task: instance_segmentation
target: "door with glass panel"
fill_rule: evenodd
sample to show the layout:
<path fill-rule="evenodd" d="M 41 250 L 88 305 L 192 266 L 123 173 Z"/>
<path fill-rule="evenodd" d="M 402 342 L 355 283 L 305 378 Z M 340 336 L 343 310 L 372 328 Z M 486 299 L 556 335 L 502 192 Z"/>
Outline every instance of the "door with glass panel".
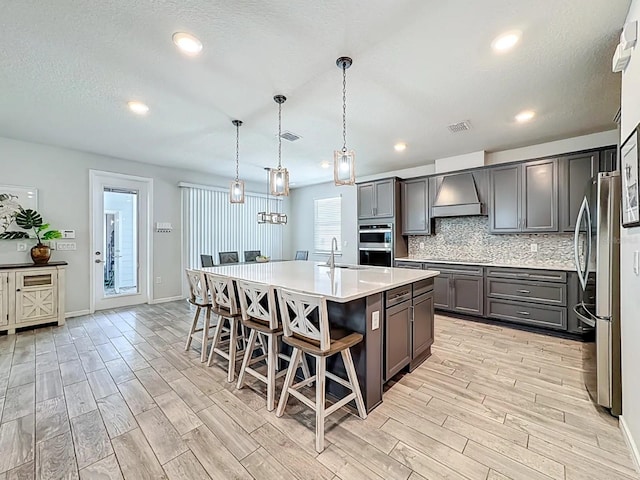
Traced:
<path fill-rule="evenodd" d="M 100 172 L 91 172 L 92 202 L 92 240 L 91 263 L 93 271 L 93 307 L 97 310 L 140 304 L 148 302 L 148 274 L 149 203 L 150 179 Z"/>

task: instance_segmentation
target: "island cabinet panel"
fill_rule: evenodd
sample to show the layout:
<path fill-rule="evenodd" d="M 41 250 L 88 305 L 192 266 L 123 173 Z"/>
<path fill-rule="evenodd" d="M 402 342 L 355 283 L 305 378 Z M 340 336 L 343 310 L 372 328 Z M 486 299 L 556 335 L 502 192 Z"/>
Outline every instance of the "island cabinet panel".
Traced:
<path fill-rule="evenodd" d="M 429 349 L 433 343 L 434 339 L 434 296 L 432 291 L 418 296 L 413 299 L 412 314 L 412 359 L 417 358 Z"/>
<path fill-rule="evenodd" d="M 409 364 L 411 360 L 411 301 L 410 299 L 386 309 L 385 334 L 385 380 L 389 380 L 396 374 Z"/>
<path fill-rule="evenodd" d="M 8 324 L 9 317 L 8 308 L 8 275 L 4 272 L 0 272 L 0 327 Z"/>
<path fill-rule="evenodd" d="M 402 235 L 427 235 L 431 234 L 431 229 L 429 201 L 429 183 L 428 178 L 424 178 L 414 179 L 403 182 L 402 187 L 401 201 L 402 211 Z"/>

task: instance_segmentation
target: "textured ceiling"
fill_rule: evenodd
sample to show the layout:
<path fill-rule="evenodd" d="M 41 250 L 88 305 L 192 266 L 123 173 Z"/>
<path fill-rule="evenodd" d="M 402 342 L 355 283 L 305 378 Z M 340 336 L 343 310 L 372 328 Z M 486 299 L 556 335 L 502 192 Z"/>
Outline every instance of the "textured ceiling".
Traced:
<path fill-rule="evenodd" d="M 271 97 L 282 92 L 289 98 L 283 109 L 283 128 L 303 137 L 295 143 L 283 142 L 283 161 L 297 185 L 329 180 L 332 172 L 319 167 L 341 144 L 341 74 L 334 61 L 340 55 L 353 56 L 355 65 L 348 71 L 348 145 L 356 150 L 359 175 L 424 164 L 437 158 L 481 150 L 498 150 L 613 128 L 612 119 L 619 105 L 620 76 L 610 72 L 611 57 L 631 0 L 324 0 L 320 1 L 244 0 L 83 0 L 0 0 L 0 135 L 151 163 L 199 170 L 232 176 L 236 132 L 230 120 L 238 118 L 245 122 L 241 130 L 241 177 L 262 181 L 262 166 L 276 164 L 277 108 Z M 187 58 L 175 49 L 170 36 L 176 31 L 190 31 L 205 43 L 201 57 Z M 523 31 L 522 41 L 512 52 L 496 56 L 489 47 L 494 36 L 513 28 Z M 130 98 L 145 101 L 152 109 L 147 117 L 133 116 L 124 105 Z M 524 108 L 538 111 L 535 121 L 524 125 L 514 124 L 513 115 Z M 449 134 L 447 124 L 469 119 L 474 129 L 458 135 Z M 397 140 L 406 142 L 409 148 L 401 154 L 392 149 Z"/>

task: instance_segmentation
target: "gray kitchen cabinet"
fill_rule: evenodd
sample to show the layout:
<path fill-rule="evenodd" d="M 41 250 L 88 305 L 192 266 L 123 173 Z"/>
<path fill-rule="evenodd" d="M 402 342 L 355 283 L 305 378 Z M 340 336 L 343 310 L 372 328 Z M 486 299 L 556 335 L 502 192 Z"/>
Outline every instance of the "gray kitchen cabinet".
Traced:
<path fill-rule="evenodd" d="M 466 314 L 479 315 L 484 314 L 484 289 L 483 268 L 478 266 L 437 264 L 428 264 L 427 269 L 432 270 L 437 270 L 441 272 L 434 280 L 434 304 L 435 308 Z"/>
<path fill-rule="evenodd" d="M 591 179 L 597 174 L 600 164 L 600 155 L 598 151 L 566 156 L 560 159 L 560 188 L 559 192 L 560 200 L 560 230 L 563 232 L 573 232 L 575 228 L 575 223 L 588 186 Z"/>
<path fill-rule="evenodd" d="M 358 184 L 358 219 L 364 219 L 381 218 L 394 216 L 395 202 L 395 179 L 385 179 L 380 181 Z"/>
<path fill-rule="evenodd" d="M 617 148 L 614 147 L 605 149 L 600 152 L 599 172 L 609 172 L 617 170 Z"/>
<path fill-rule="evenodd" d="M 558 173 L 557 158 L 524 163 L 521 167 L 522 171 L 521 227 L 521 232 L 558 232 Z"/>
<path fill-rule="evenodd" d="M 431 229 L 429 201 L 429 182 L 427 177 L 409 180 L 402 183 L 401 192 L 402 224 L 402 235 L 427 235 L 431 234 Z"/>
<path fill-rule="evenodd" d="M 495 168 L 490 170 L 489 190 L 489 217 L 490 231 L 493 233 L 511 233 L 520 231 L 520 208 L 521 186 L 521 176 L 520 165 L 513 165 L 509 166 Z"/>
<path fill-rule="evenodd" d="M 539 232 L 558 232 L 558 172 L 557 159 L 547 159 L 494 168 L 490 170 L 489 217 L 490 231 L 494 233 Z"/>
<path fill-rule="evenodd" d="M 410 363 L 412 351 L 411 339 L 412 329 L 411 320 L 412 308 L 412 285 L 407 285 L 386 292 L 385 297 L 386 307 L 385 314 L 385 329 L 384 333 L 385 341 L 385 350 L 384 373 L 385 380 L 388 380 Z"/>

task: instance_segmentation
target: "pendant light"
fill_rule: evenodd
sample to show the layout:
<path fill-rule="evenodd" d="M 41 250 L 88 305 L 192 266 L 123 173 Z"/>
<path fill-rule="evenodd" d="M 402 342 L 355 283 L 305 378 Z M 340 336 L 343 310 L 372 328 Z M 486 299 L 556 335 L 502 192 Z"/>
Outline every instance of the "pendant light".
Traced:
<path fill-rule="evenodd" d="M 239 127 L 244 123 L 239 120 L 233 120 L 232 122 L 236 129 L 236 175 L 235 180 L 231 182 L 230 191 L 230 203 L 235 204 L 244 204 L 245 200 L 245 186 L 244 181 L 239 180 Z"/>
<path fill-rule="evenodd" d="M 278 105 L 278 168 L 270 170 L 270 191 L 273 196 L 289 196 L 289 173 L 287 169 L 282 167 L 281 161 L 282 143 L 281 130 L 282 104 L 286 101 L 286 97 L 282 95 L 277 95 L 272 98 Z"/>
<path fill-rule="evenodd" d="M 343 103 L 342 107 L 343 121 L 342 125 L 343 129 L 343 145 L 341 150 L 334 151 L 334 183 L 337 185 L 355 185 L 355 152 L 352 150 L 347 150 L 346 139 L 346 71 L 353 63 L 352 59 L 348 57 L 341 57 L 336 60 L 336 65 L 342 69 L 343 77 L 343 94 L 342 99 Z"/>

